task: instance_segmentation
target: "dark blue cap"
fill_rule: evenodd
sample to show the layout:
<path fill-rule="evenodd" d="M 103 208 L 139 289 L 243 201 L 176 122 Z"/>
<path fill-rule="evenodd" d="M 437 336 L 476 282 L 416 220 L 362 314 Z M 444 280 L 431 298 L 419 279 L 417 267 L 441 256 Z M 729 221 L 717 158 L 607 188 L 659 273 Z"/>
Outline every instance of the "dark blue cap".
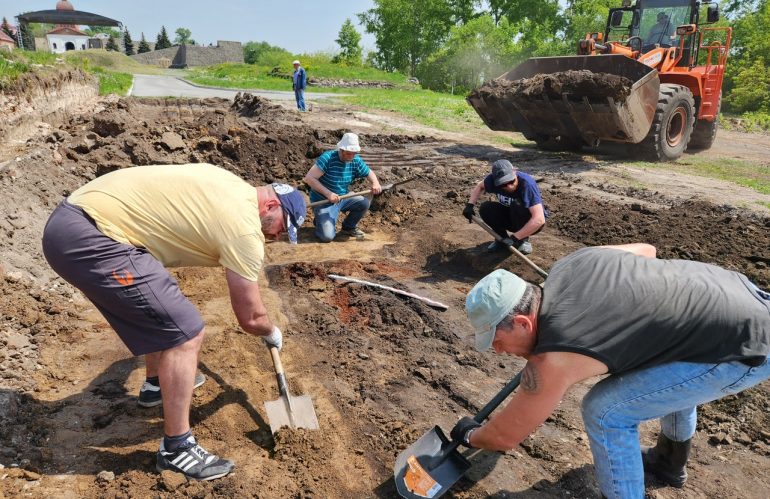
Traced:
<path fill-rule="evenodd" d="M 281 204 L 282 209 L 286 215 L 286 226 L 289 239 L 292 244 L 297 244 L 298 229 L 304 222 L 307 209 L 305 199 L 301 193 L 287 184 L 273 183 L 272 186 Z"/>

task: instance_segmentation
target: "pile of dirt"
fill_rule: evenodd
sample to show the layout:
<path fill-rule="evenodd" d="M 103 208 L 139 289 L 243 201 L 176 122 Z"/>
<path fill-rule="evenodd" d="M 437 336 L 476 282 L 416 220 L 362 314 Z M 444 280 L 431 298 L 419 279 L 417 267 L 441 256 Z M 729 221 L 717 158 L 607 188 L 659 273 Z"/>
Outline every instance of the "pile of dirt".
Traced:
<path fill-rule="evenodd" d="M 633 82 L 629 78 L 607 73 L 596 73 L 589 70 L 570 70 L 566 71 L 544 74 L 538 74 L 531 77 L 515 80 L 495 79 L 470 93 L 469 99 L 478 98 L 489 100 L 499 100 L 508 101 L 525 100 L 530 101 L 546 98 L 560 100 L 563 93 L 575 97 L 583 97 L 601 99 L 610 97 L 616 101 L 623 101 L 630 93 Z"/>

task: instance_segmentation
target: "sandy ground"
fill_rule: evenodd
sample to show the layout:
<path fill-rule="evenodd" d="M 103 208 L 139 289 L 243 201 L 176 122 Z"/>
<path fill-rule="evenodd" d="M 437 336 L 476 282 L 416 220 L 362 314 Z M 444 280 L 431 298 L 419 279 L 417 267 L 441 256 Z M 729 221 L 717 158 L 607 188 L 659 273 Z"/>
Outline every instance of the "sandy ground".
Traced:
<path fill-rule="evenodd" d="M 459 216 L 471 187 L 486 173 L 490 159 L 507 158 L 538 178 L 551 217 L 545 230 L 533 239 L 533 261 L 547 270 L 557 258 L 585 245 L 643 241 L 658 245 L 661 256 L 708 261 L 744 272 L 763 287 L 770 287 L 770 219 L 762 204 L 770 199 L 740 187 L 663 169 L 645 170 L 598 150 L 575 156 L 492 144 L 485 132 L 449 135 L 388 115 L 320 105 L 304 116 L 258 99 L 238 101 L 177 99 L 173 102 L 148 99 L 103 103 L 98 109 L 31 132 L 27 143 L 0 146 L 1 229 L 0 266 L 0 497 L 395 497 L 391 473 L 396 455 L 436 423 L 448 430 L 459 417 L 478 410 L 523 366 L 519 360 L 474 352 L 462 306 L 465 294 L 479 278 L 496 268 L 508 268 L 537 283 L 538 277 L 513 256 L 487 253 L 488 235 Z M 271 242 L 262 285 L 271 315 L 287 332 L 283 359 L 293 393 L 311 395 L 322 429 L 270 434 L 263 403 L 278 397 L 269 356 L 260 341 L 240 331 L 230 307 L 222 269 L 192 268 L 174 271 L 183 290 L 201 310 L 208 329 L 199 367 L 209 380 L 195 392 L 191 416 L 202 445 L 236 461 L 236 472 L 223 480 L 198 484 L 154 471 L 154 458 L 161 432 L 162 410 L 138 408 L 135 399 L 143 377 L 142 361 L 132 357 L 92 306 L 50 271 L 40 253 L 39 240 L 46 217 L 63 196 L 96 175 L 135 164 L 206 161 L 223 166 L 258 184 L 279 179 L 298 184 L 316 156 L 349 129 L 362 133 L 363 155 L 385 183 L 414 174 L 420 178 L 378 198 L 363 223 L 367 239 L 314 243 L 310 224 L 301 230 L 299 246 Z M 593 382 L 575 387 L 539 431 L 512 452 L 475 454 L 473 468 L 448 496 L 460 498 L 598 497 L 590 453 L 579 415 L 579 400 Z M 686 488 L 666 488 L 649 477 L 649 498 L 764 497 L 770 488 L 770 385 L 702 407 Z M 743 159 L 766 167 L 770 153 L 768 136 L 721 132 L 709 156 Z M 347 275 L 405 289 L 450 305 L 446 312 L 382 290 L 334 283 L 327 274 Z M 651 444 L 658 426 L 654 421 L 642 427 L 643 442 Z"/>

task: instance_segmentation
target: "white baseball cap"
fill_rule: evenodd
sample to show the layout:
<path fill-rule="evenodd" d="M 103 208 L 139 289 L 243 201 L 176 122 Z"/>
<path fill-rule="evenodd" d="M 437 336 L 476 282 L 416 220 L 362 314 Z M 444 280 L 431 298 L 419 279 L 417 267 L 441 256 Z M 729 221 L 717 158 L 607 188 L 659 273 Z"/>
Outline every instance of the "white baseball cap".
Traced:
<path fill-rule="evenodd" d="M 299 60 L 294 60 L 292 63 L 294 66 L 295 64 L 298 65 L 300 64 L 300 61 Z"/>
<path fill-rule="evenodd" d="M 359 139 L 357 135 L 349 132 L 344 134 L 342 138 L 337 144 L 337 149 L 346 151 L 351 152 L 360 152 L 361 148 L 359 143 Z"/>

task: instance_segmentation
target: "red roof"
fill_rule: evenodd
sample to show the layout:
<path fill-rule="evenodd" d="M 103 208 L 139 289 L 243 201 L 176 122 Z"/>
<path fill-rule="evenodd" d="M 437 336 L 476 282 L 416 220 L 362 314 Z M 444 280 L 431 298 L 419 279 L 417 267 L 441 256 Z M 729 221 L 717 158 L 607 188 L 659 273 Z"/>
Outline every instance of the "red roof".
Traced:
<path fill-rule="evenodd" d="M 15 44 L 15 40 L 6 34 L 4 31 L 0 30 L 0 41 L 11 42 Z"/>
<path fill-rule="evenodd" d="M 61 26 L 56 28 L 46 33 L 49 34 L 71 35 L 82 36 L 89 36 L 85 33 L 84 33 L 77 29 L 70 26 Z"/>

